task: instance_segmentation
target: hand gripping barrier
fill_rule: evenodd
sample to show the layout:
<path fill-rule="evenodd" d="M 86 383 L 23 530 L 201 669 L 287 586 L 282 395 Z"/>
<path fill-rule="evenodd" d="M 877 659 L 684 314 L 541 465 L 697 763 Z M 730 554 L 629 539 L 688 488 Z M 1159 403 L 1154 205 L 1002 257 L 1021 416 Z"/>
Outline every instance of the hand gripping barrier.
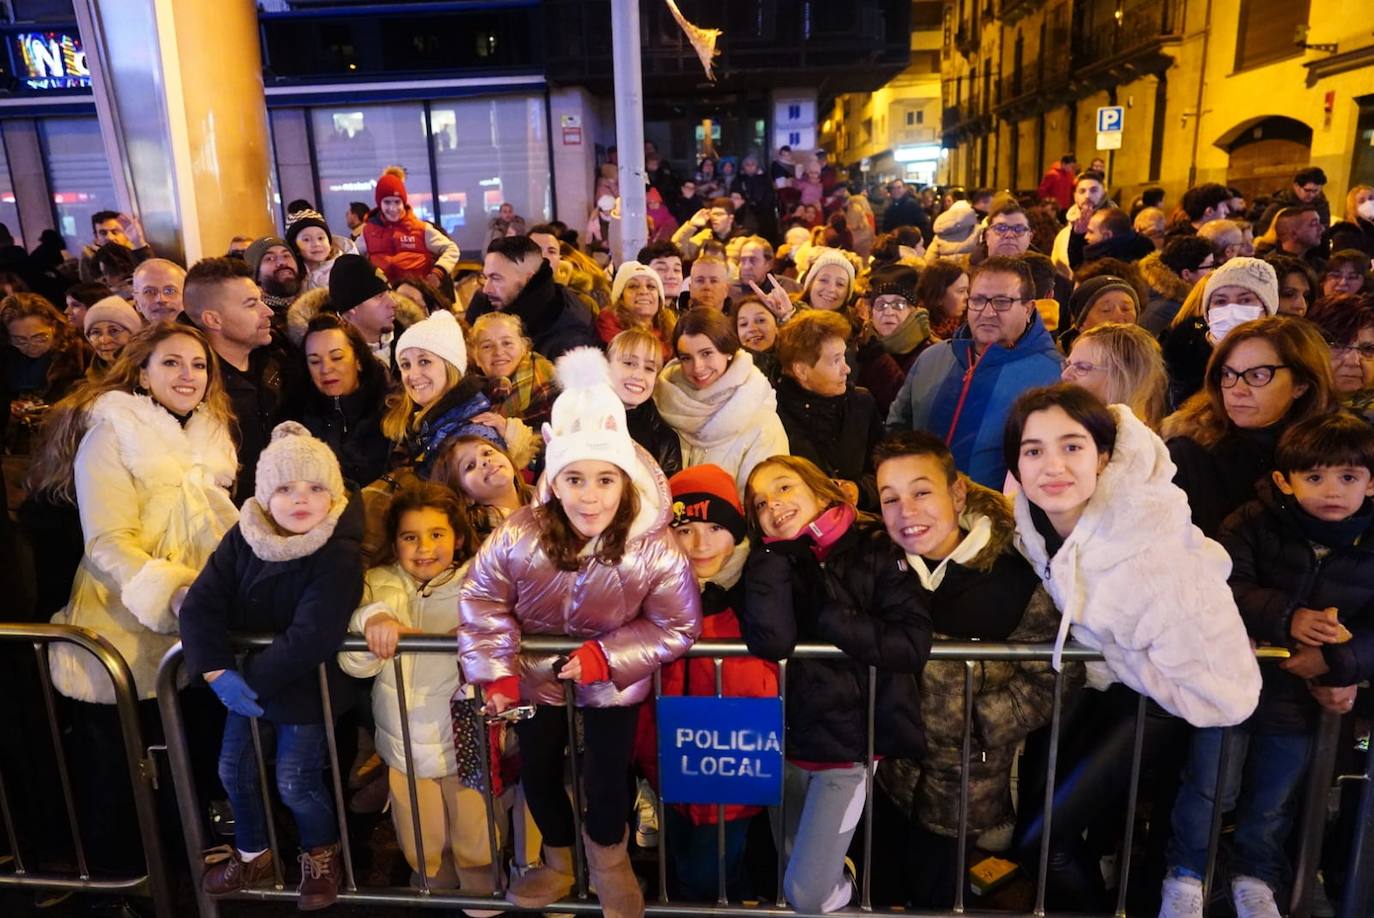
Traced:
<path fill-rule="evenodd" d="M 200 801 L 193 783 L 177 685 L 183 661 L 180 644 L 165 655 L 157 677 L 157 695 L 166 735 L 167 749 L 193 877 L 198 880 L 206 844 Z M 1290 914 L 1306 917 L 1320 857 L 1325 794 L 1331 783 L 1340 717 L 1328 714 L 1322 719 L 1306 781 L 1304 819 L 1294 826 L 1301 835 Z M 340 902 L 420 908 L 499 908 L 519 912 L 502 899 L 432 890 L 424 877 L 419 888 L 360 888 L 356 882 L 345 817 L 343 781 L 330 722 L 327 729 L 333 794 L 340 824 L 345 875 Z M 646 903 L 647 916 L 730 916 L 740 918 L 802 915 L 788 907 L 782 886 L 785 860 L 779 851 L 777 892 L 772 903 L 729 903 L 725 891 L 725 820 L 717 818 L 718 897 L 715 903 L 673 902 L 668 894 L 667 833 L 660 830 L 657 866 L 658 900 Z M 976 664 L 981 661 L 1048 662 L 1053 645 L 1017 645 L 975 642 L 936 642 L 929 660 L 958 662 L 964 665 L 964 704 L 963 761 L 970 761 Z M 392 664 L 396 683 L 417 860 L 424 863 L 401 655 L 413 653 L 456 654 L 452 635 L 409 635 L 401 637 Z M 910 909 L 874 909 L 871 903 L 871 871 L 876 669 L 869 668 L 866 696 L 867 739 L 862 870 L 858 879 L 859 910 L 881 914 L 913 914 Z M 1374 794 L 1368 773 L 1343 779 L 1364 781 L 1359 826 L 1353 846 L 1345 915 L 1354 903 L 1367 902 L 1368 873 L 1353 870 L 1373 860 Z M 1133 839 L 1148 700 L 1141 696 L 1136 705 L 1131 770 L 1120 859 L 1120 877 L 1129 877 L 1135 844 Z M 968 834 L 968 768 L 961 773 L 957 868 L 950 880 L 954 893 L 952 910 L 930 914 L 965 915 L 965 844 Z M 1054 794 L 1046 793 L 1040 838 L 1034 903 L 1029 914 L 1045 916 L 1045 889 L 1050 860 Z M 1056 787 L 1065 676 L 1056 673 L 1044 785 Z M 717 694 L 721 693 L 723 660 L 750 655 L 743 642 L 703 641 L 690 648 L 687 656 L 713 659 Z M 588 896 L 584 857 L 578 848 L 576 896 L 546 910 L 579 914 L 600 914 L 599 905 Z M 493 801 L 487 733 L 480 729 L 488 841 L 497 852 L 496 805 Z M 238 900 L 294 900 L 296 892 L 287 888 L 279 866 L 273 884 L 222 897 Z M 540 654 L 568 654 L 582 642 L 565 638 L 525 636 L 522 649 Z M 1210 894 L 1222 825 L 1221 807 L 1213 807 L 1203 896 Z M 844 654 L 832 645 L 807 644 L 796 647 L 791 659 L 842 659 Z M 1071 643 L 1063 652 L 1064 661 L 1090 662 L 1102 659 L 1096 652 Z M 220 901 L 201 892 L 196 882 L 200 918 L 218 918 Z M 264 794 L 269 793 L 268 774 L 256 728 L 252 737 Z M 1229 728 L 1223 736 L 1217 784 L 1226 773 L 1231 737 Z M 1125 917 L 1129 882 L 1121 882 L 1113 914 Z M 270 637 L 239 637 L 241 650 L 268 645 Z M 499 850 L 491 865 L 495 887 L 502 888 L 503 868 Z M 365 639 L 350 635 L 340 650 L 367 651 Z M 786 699 L 788 661 L 779 662 L 779 695 Z M 276 834 L 269 819 L 269 838 L 276 866 L 282 863 Z M 333 718 L 322 668 L 320 682 L 326 720 Z M 579 806 L 573 809 L 580 840 L 582 815 Z M 664 802 L 658 801 L 659 826 L 664 826 Z M 655 695 L 661 695 L 661 678 L 655 674 Z"/>
<path fill-rule="evenodd" d="M 160 838 L 154 792 L 156 776 L 151 750 L 145 746 L 137 708 L 133 676 L 126 661 L 107 641 L 89 629 L 63 625 L 0 623 L 0 644 L 31 644 L 35 659 L 38 682 L 62 800 L 49 802 L 52 813 L 65 812 L 76 868 L 75 875 L 33 871 L 25 857 L 25 842 L 19 838 L 4 773 L 0 769 L 0 812 L 12 860 L 10 869 L 0 868 L 0 887 L 63 890 L 94 893 L 125 893 L 151 897 L 157 918 L 171 918 L 175 914 Z M 146 866 L 144 875 L 98 880 L 92 874 L 80 830 L 83 814 L 77 804 L 63 742 L 47 654 L 48 645 L 65 642 L 81 648 L 95 658 L 109 675 L 114 692 L 125 763 L 131 787 Z M 28 699 L 11 699 L 6 704 L 24 704 Z"/>

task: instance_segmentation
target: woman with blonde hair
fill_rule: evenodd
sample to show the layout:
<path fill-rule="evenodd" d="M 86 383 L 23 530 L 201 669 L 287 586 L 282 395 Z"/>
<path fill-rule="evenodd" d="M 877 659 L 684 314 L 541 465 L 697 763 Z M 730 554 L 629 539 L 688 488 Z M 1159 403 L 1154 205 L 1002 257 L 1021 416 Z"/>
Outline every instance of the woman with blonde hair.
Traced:
<path fill-rule="evenodd" d="M 1159 343 L 1140 326 L 1115 323 L 1105 323 L 1086 330 L 1077 338 L 1065 363 L 1062 375 L 1063 381 L 1077 384 L 1093 393 L 1106 404 L 1124 404 L 1152 430 L 1158 430 L 1165 413 L 1167 379 Z"/>
<path fill-rule="evenodd" d="M 1374 186 L 1367 184 L 1356 184 L 1347 193 L 1344 219 L 1334 224 L 1330 231 L 1331 251 L 1336 252 L 1348 249 L 1357 249 L 1374 260 Z"/>
<path fill-rule="evenodd" d="M 662 281 L 657 272 L 650 267 L 637 261 L 627 261 L 616 272 L 611 292 L 611 306 L 597 316 L 595 326 L 601 341 L 608 345 L 620 332 L 632 328 L 640 328 L 652 332 L 658 340 L 663 360 L 671 359 L 672 351 L 670 340 L 676 316 L 666 303 Z"/>
<path fill-rule="evenodd" d="M 494 405 L 494 410 L 505 418 L 519 418 L 532 430 L 538 430 L 541 424 L 548 419 L 553 401 L 558 391 L 552 362 L 534 351 L 532 342 L 526 335 L 522 320 L 517 314 L 503 312 L 491 312 L 480 316 L 472 326 L 471 339 L 475 362 L 485 381 L 485 393 Z"/>

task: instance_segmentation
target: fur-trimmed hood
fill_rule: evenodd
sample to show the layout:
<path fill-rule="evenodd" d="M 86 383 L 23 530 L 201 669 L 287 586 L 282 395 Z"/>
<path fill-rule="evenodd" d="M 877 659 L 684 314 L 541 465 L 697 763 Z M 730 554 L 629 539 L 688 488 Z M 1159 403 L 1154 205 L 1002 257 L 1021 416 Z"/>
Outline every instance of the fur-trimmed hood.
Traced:
<path fill-rule="evenodd" d="M 968 486 L 965 509 L 960 516 L 960 527 L 968 531 L 978 517 L 986 517 L 991 524 L 990 537 L 981 550 L 965 566 L 980 572 L 986 572 L 992 569 L 998 557 L 1009 550 L 1014 550 L 1015 522 L 1011 501 L 1003 494 L 973 482 L 961 473 Z"/>
<path fill-rule="evenodd" d="M 1154 292 L 1170 300 L 1183 302 L 1193 287 L 1163 262 L 1160 253 L 1156 251 L 1146 256 L 1137 263 L 1142 276 Z"/>
<path fill-rule="evenodd" d="M 297 348 L 303 348 L 306 331 L 310 321 L 320 313 L 329 301 L 329 293 L 327 287 L 310 289 L 299 296 L 288 308 L 286 320 L 286 335 Z M 408 327 L 427 318 L 425 307 L 402 294 L 393 291 L 396 303 L 396 324 L 401 327 Z"/>

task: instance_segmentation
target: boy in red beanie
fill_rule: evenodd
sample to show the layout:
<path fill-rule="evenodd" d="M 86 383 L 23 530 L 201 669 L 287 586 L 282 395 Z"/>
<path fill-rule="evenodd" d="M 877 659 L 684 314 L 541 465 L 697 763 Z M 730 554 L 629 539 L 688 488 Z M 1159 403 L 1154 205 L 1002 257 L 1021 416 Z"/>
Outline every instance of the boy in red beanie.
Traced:
<path fill-rule="evenodd" d="M 382 270 L 393 285 L 407 279 L 420 278 L 438 286 L 457 264 L 460 252 L 456 243 L 435 226 L 418 218 L 410 206 L 404 182 L 404 170 L 396 166 L 388 166 L 377 181 L 375 192 L 376 208 L 369 213 L 356 244 L 358 253 L 368 257 L 374 266 Z"/>

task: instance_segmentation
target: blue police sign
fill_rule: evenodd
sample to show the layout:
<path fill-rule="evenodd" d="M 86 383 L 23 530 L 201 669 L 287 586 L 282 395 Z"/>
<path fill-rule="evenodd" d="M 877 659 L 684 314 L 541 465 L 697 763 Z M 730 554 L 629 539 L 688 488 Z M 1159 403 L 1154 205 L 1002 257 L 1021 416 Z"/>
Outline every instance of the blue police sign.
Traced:
<path fill-rule="evenodd" d="M 657 700 L 658 741 L 662 800 L 673 803 L 718 803 L 776 806 L 781 800 L 783 765 L 782 750 L 783 710 L 780 698 L 724 698 L 693 696 L 663 696 Z"/>
<path fill-rule="evenodd" d="M 1122 131 L 1124 124 L 1124 108 L 1120 106 L 1107 106 L 1097 108 L 1097 131 L 1101 133 L 1118 132 Z"/>

